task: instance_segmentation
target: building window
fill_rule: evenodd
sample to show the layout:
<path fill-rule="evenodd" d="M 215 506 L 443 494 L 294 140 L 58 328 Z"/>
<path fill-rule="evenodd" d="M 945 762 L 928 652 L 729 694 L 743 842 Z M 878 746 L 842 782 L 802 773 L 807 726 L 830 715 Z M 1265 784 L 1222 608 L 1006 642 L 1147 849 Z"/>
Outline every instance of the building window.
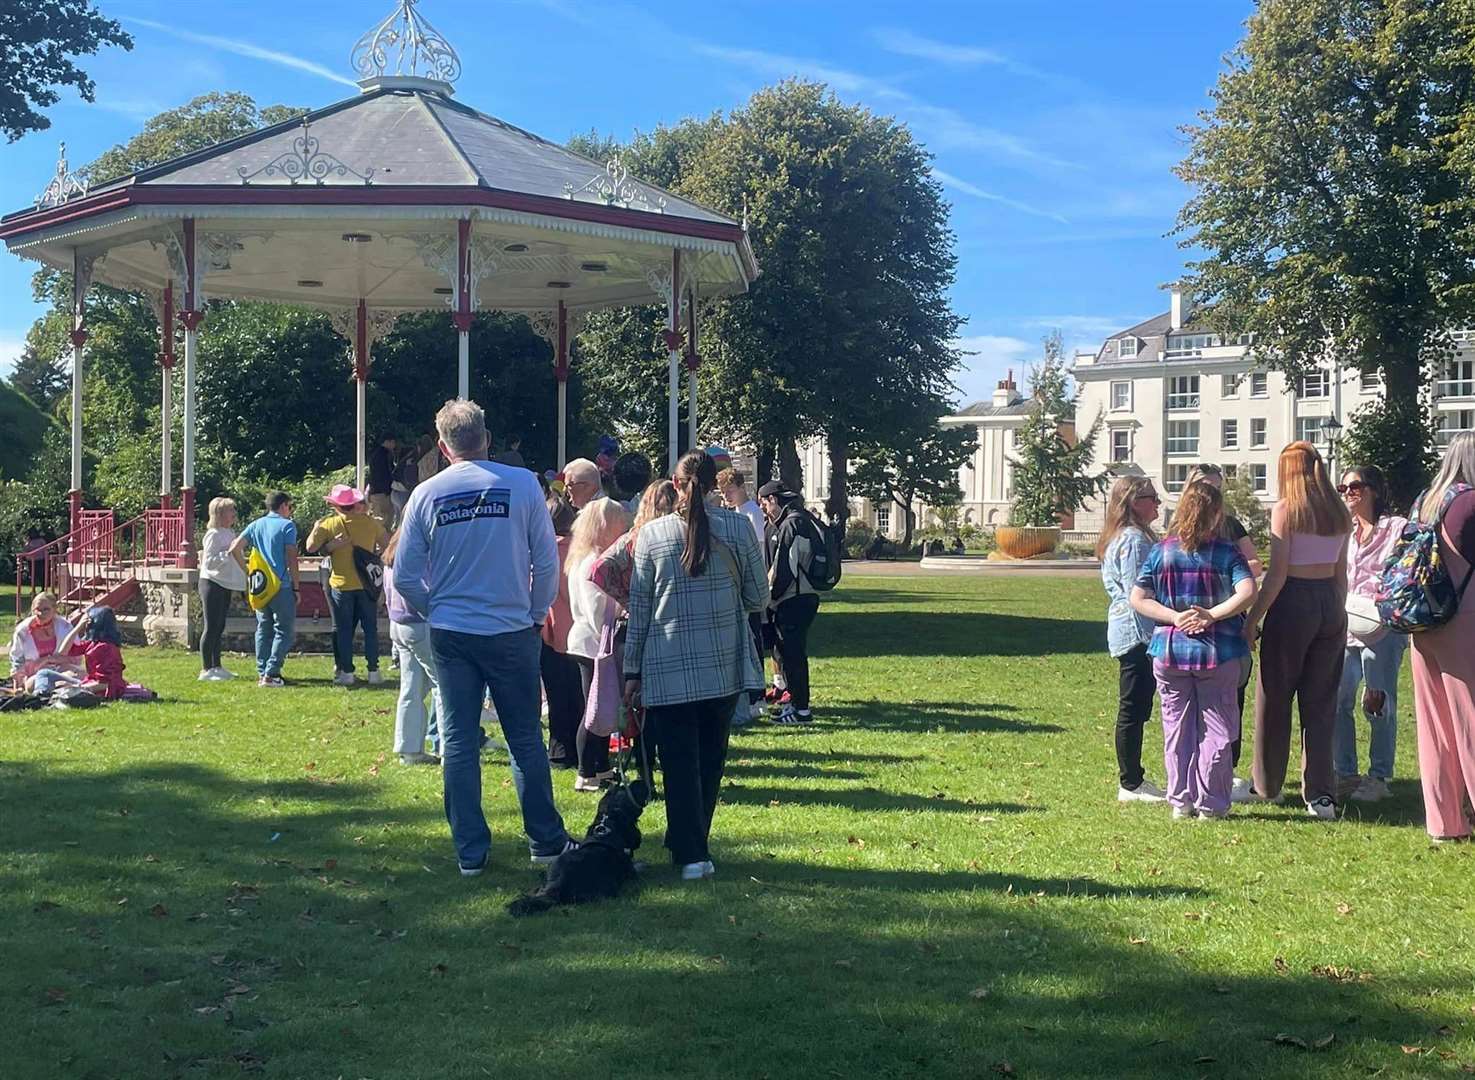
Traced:
<path fill-rule="evenodd" d="M 1135 337 L 1128 337 L 1118 340 L 1118 356 L 1123 359 L 1134 358 L 1138 355 L 1139 343 Z"/>
<path fill-rule="evenodd" d="M 1268 466 L 1264 464 L 1250 464 L 1250 471 L 1252 491 L 1256 494 L 1268 494 Z"/>
<path fill-rule="evenodd" d="M 1329 396 L 1329 374 L 1325 371 L 1317 371 L 1298 378 L 1297 397 L 1305 399 L 1319 399 Z"/>
<path fill-rule="evenodd" d="M 1190 468 L 1187 464 L 1166 466 L 1164 473 L 1164 488 L 1171 493 L 1180 493 L 1185 487 Z"/>
<path fill-rule="evenodd" d="M 1224 450 L 1238 449 L 1239 445 L 1238 438 L 1238 421 L 1234 419 L 1223 419 L 1221 423 L 1221 434 L 1220 447 Z"/>
<path fill-rule="evenodd" d="M 1447 446 L 1454 436 L 1458 432 L 1475 430 L 1475 409 L 1464 409 L 1453 411 L 1443 411 L 1439 412 L 1438 427 L 1436 433 L 1436 440 L 1439 446 Z"/>
<path fill-rule="evenodd" d="M 1268 398 L 1268 373 L 1258 372 L 1250 374 L 1250 398 Z"/>
<path fill-rule="evenodd" d="M 1111 431 L 1111 463 L 1123 463 L 1132 461 L 1132 431 L 1127 428 L 1116 428 Z"/>
<path fill-rule="evenodd" d="M 1232 481 L 1236 479 L 1238 475 L 1238 468 L 1236 464 L 1225 464 L 1220 467 L 1222 467 L 1223 475 L 1226 481 Z"/>
<path fill-rule="evenodd" d="M 875 512 L 876 532 L 889 535 L 890 527 L 891 507 L 886 504 L 878 504 L 875 508 Z"/>
<path fill-rule="evenodd" d="M 1250 423 L 1250 448 L 1265 448 L 1268 443 L 1267 422 L 1266 418 L 1251 418 Z"/>
<path fill-rule="evenodd" d="M 1199 446 L 1199 422 L 1195 420 L 1169 421 L 1167 425 L 1167 433 L 1164 451 L 1169 454 L 1197 454 Z"/>
<path fill-rule="evenodd" d="M 1167 398 L 1166 407 L 1171 410 L 1176 409 L 1193 409 L 1199 407 L 1199 375 L 1177 376 L 1168 379 Z"/>
<path fill-rule="evenodd" d="M 1362 393 L 1377 393 L 1380 389 L 1380 375 L 1377 371 L 1371 372 L 1364 371 L 1360 373 L 1359 386 Z"/>
<path fill-rule="evenodd" d="M 1221 379 L 1221 398 L 1226 399 L 1233 399 L 1238 397 L 1240 385 L 1243 379 L 1241 374 L 1222 374 Z"/>
<path fill-rule="evenodd" d="M 1131 407 L 1131 393 L 1132 383 L 1124 381 L 1110 383 L 1110 407 L 1112 411 L 1129 411 Z"/>
<path fill-rule="evenodd" d="M 1307 417 L 1298 417 L 1296 421 L 1296 439 L 1318 445 L 1322 442 L 1322 428 L 1323 418 L 1319 416 L 1309 416 Z"/>
<path fill-rule="evenodd" d="M 1166 358 L 1176 358 L 1198 356 L 1204 349 L 1218 346 L 1222 343 L 1216 334 L 1173 334 L 1166 339 Z"/>
<path fill-rule="evenodd" d="M 1446 366 L 1445 377 L 1438 385 L 1439 395 L 1449 397 L 1468 397 L 1475 396 L 1475 360 L 1461 359 L 1449 362 Z"/>
<path fill-rule="evenodd" d="M 1011 448 L 1017 449 L 1021 445 L 1022 433 L 1020 427 L 1012 427 L 1010 433 L 1010 442 Z"/>

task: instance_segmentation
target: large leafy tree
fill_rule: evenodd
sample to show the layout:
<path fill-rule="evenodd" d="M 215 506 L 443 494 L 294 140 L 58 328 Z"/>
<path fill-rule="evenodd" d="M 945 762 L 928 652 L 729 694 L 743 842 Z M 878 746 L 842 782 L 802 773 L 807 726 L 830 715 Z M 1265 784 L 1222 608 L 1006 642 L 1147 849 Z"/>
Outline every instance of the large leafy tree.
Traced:
<path fill-rule="evenodd" d="M 1076 395 L 1069 386 L 1058 330 L 1044 340 L 1044 357 L 1032 372 L 1030 381 L 1031 403 L 1012 454 L 1013 498 L 1010 515 L 1011 525 L 1045 527 L 1058 525 L 1062 517 L 1076 512 L 1091 498 L 1106 491 L 1108 473 L 1092 471 L 1094 445 L 1103 424 L 1103 415 L 1098 415 L 1088 430 L 1073 441 L 1064 435 L 1062 426 L 1076 418 Z"/>
<path fill-rule="evenodd" d="M 919 414 L 916 424 L 896 428 L 884 441 L 866 442 L 854 446 L 850 483 L 853 493 L 877 503 L 889 503 L 899 507 L 904 519 L 903 548 L 909 548 L 916 523 L 915 506 L 919 500 L 933 506 L 953 505 L 961 499 L 957 472 L 977 449 L 976 430 L 965 427 L 940 428 L 933 415 Z"/>
<path fill-rule="evenodd" d="M 1439 359 L 1449 328 L 1468 325 L 1475 310 L 1475 22 L 1472 4 L 1445 0 L 1262 0 L 1213 92 L 1213 107 L 1187 132 L 1192 143 L 1178 174 L 1197 189 L 1179 216 L 1185 243 L 1206 252 L 1193 266 L 1195 290 L 1214 326 L 1226 333 L 1254 333 L 1256 353 L 1268 365 L 1296 375 L 1328 354 L 1365 372 L 1382 372 L 1386 391 L 1386 430 L 1404 433 L 1377 451 L 1397 496 L 1408 498 L 1423 480 L 1430 424 L 1418 398 L 1430 361 Z"/>
<path fill-rule="evenodd" d="M 12 143 L 28 132 L 49 129 L 51 121 L 38 110 L 53 106 L 61 99 L 57 87 L 72 86 L 85 101 L 94 101 L 94 81 L 73 61 L 75 56 L 93 54 L 106 44 L 132 49 L 132 39 L 116 21 L 105 17 L 88 0 L 8 0 L 0 5 L 0 129 Z"/>

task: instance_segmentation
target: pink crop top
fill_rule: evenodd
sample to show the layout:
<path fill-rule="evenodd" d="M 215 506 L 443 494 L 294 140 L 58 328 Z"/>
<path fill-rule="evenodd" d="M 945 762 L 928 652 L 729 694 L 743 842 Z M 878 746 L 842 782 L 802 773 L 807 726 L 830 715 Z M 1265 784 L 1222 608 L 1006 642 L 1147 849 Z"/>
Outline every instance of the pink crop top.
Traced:
<path fill-rule="evenodd" d="M 1289 541 L 1289 565 L 1334 564 L 1340 558 L 1347 544 L 1347 536 L 1324 536 L 1310 533 L 1292 532 Z"/>

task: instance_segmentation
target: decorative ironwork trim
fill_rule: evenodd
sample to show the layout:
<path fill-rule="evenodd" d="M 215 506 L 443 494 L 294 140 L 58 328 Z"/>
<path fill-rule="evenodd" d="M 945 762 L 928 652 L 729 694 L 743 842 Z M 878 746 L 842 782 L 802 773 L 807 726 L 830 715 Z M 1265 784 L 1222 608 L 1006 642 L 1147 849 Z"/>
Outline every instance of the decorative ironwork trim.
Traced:
<path fill-rule="evenodd" d="M 366 185 L 371 184 L 375 169 L 369 168 L 360 173 L 333 155 L 321 150 L 319 139 L 310 133 L 308 120 L 304 117 L 301 134 L 293 139 L 291 149 L 283 152 L 254 171 L 242 165 L 237 170 L 243 184 L 249 184 L 258 177 L 269 178 L 279 176 L 294 185 L 303 182 L 325 185 L 330 177 L 352 177 Z"/>
<path fill-rule="evenodd" d="M 355 43 L 351 53 L 352 67 L 364 79 L 388 76 L 428 77 L 453 84 L 461 75 L 461 63 L 456 52 L 443 36 L 416 9 L 417 0 L 400 0 L 394 11 Z"/>
<path fill-rule="evenodd" d="M 79 177 L 77 173 L 68 171 L 65 142 L 60 142 L 59 147 L 58 159 L 55 173 L 42 193 L 36 200 L 36 206 L 41 209 L 47 209 L 59 206 L 73 198 L 88 195 L 88 186 Z"/>
<path fill-rule="evenodd" d="M 576 188 L 573 183 L 566 183 L 563 189 L 565 197 L 571 200 L 582 194 L 591 194 L 608 206 L 617 206 L 627 209 L 634 208 L 656 213 L 664 213 L 668 200 L 663 196 L 658 196 L 652 201 L 640 184 L 630 178 L 629 171 L 617 156 L 606 164 L 604 173 L 595 175 L 581 187 Z"/>

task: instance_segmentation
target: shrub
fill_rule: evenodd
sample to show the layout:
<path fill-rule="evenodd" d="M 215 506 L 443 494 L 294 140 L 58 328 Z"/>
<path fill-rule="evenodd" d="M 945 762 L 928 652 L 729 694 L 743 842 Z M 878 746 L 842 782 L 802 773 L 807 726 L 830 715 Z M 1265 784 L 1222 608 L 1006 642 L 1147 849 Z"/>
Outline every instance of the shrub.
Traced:
<path fill-rule="evenodd" d="M 861 558 L 875 535 L 874 529 L 864 521 L 857 519 L 852 519 L 847 523 L 845 539 L 845 550 L 847 555 L 852 558 Z"/>

